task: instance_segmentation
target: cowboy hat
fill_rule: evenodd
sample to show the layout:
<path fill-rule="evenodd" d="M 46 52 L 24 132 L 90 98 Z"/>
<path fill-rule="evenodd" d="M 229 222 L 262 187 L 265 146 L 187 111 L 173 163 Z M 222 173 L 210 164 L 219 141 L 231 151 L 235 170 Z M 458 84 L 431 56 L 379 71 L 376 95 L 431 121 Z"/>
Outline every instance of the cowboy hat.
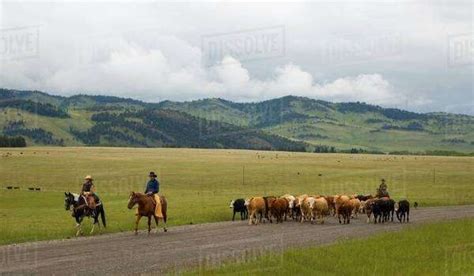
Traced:
<path fill-rule="evenodd" d="M 88 175 L 83 179 L 88 180 L 93 180 L 92 176 L 90 175 Z"/>
<path fill-rule="evenodd" d="M 150 172 L 149 175 L 149 177 L 157 177 L 157 176 L 154 172 Z"/>

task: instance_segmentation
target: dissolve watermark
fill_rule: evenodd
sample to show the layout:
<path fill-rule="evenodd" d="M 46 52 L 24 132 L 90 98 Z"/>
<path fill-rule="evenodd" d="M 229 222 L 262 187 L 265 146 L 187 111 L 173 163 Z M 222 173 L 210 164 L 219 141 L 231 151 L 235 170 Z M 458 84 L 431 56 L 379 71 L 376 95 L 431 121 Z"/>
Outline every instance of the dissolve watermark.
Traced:
<path fill-rule="evenodd" d="M 234 116 L 229 116 L 216 110 L 212 112 L 203 119 L 199 120 L 199 139 L 203 140 L 207 139 L 230 138 L 235 138 L 239 139 L 246 135 L 254 135 L 259 132 L 258 127 L 254 127 L 255 119 L 250 115 L 243 112 Z M 266 118 L 270 118 L 265 120 L 264 124 L 275 125 L 282 123 L 284 121 L 285 107 L 285 100 L 280 98 L 278 103 L 271 105 L 263 105 L 258 107 L 258 111 Z"/>
<path fill-rule="evenodd" d="M 26 27 L 21 27 L 4 29 L 0 29 L 0 60 L 10 60 L 30 58 L 34 58 L 39 56 L 39 40 L 40 30 L 39 26 L 30 26 Z"/>
<path fill-rule="evenodd" d="M 474 64 L 474 33 L 467 33 L 465 34 L 453 35 L 448 37 L 448 66 L 451 67 L 467 65 L 471 65 Z"/>
<path fill-rule="evenodd" d="M 358 63 L 382 58 L 400 55 L 403 50 L 403 42 L 401 34 L 397 32 L 386 32 L 379 35 L 372 35 L 356 34 L 344 35 L 321 41 L 315 48 L 319 48 L 319 63 L 324 64 L 338 65 Z"/>
<path fill-rule="evenodd" d="M 245 61 L 281 57 L 285 55 L 285 26 L 270 27 L 219 34 L 205 35 L 201 37 L 202 55 L 202 61 L 204 66 L 211 66 L 222 65 L 222 60 L 228 56 L 236 59 L 239 61 Z"/>

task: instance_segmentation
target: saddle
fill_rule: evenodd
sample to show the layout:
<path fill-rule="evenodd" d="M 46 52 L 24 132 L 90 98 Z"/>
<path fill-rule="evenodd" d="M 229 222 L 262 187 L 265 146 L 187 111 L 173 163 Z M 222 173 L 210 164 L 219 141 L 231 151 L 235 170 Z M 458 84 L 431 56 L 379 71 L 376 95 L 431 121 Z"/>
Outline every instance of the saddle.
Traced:
<path fill-rule="evenodd" d="M 83 195 L 83 197 L 88 208 L 94 210 L 96 209 L 97 205 L 97 204 L 93 195 L 89 192 L 84 192 Z"/>

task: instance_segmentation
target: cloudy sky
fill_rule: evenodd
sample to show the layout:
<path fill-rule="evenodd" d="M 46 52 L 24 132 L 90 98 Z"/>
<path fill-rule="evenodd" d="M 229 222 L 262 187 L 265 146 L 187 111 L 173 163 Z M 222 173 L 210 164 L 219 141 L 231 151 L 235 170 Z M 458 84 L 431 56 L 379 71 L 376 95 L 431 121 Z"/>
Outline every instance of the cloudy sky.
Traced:
<path fill-rule="evenodd" d="M 293 3 L 273 2 L 256 3 L 216 2 L 182 3 L 140 2 L 133 3 L 108 1 L 97 4 L 91 2 L 51 3 L 1 2 L 0 7 L 0 87 L 15 89 L 32 89 L 60 95 L 71 95 L 81 93 L 123 96 L 154 102 L 165 100 L 189 100 L 211 97 L 219 97 L 236 101 L 258 101 L 291 94 L 333 101 L 358 101 L 418 111 L 442 111 L 473 114 L 473 6 L 471 1 L 453 1 L 339 2 L 297 2 Z"/>

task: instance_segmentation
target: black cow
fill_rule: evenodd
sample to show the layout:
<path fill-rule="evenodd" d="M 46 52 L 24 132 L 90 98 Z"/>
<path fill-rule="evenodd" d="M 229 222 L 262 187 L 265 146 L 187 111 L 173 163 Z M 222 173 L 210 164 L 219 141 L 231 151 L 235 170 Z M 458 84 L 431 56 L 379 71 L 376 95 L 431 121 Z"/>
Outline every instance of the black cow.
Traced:
<path fill-rule="evenodd" d="M 358 199 L 361 201 L 366 201 L 373 198 L 373 196 L 371 195 L 358 195 L 354 197 Z"/>
<path fill-rule="evenodd" d="M 377 223 L 377 222 L 382 223 L 386 222 L 390 220 L 393 222 L 394 217 L 395 205 L 395 201 L 392 199 L 377 199 L 372 205 L 372 212 L 374 216 L 374 222 Z"/>
<path fill-rule="evenodd" d="M 402 200 L 398 202 L 398 208 L 396 212 L 397 218 L 400 222 L 405 222 L 405 218 L 407 223 L 409 220 L 410 204 L 408 200 Z"/>
<path fill-rule="evenodd" d="M 232 221 L 236 220 L 235 219 L 235 214 L 239 212 L 241 217 L 241 220 L 244 220 L 248 218 L 248 213 L 247 206 L 245 206 L 245 200 L 240 198 L 241 199 L 232 200 L 229 207 L 232 208 L 233 208 L 233 214 Z"/>

